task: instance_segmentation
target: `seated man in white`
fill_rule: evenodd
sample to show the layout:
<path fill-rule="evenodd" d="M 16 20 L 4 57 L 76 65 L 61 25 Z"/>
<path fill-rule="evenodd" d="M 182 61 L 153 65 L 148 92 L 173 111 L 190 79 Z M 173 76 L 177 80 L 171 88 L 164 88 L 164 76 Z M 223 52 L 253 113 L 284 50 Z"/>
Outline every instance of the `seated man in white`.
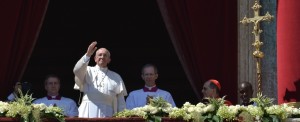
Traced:
<path fill-rule="evenodd" d="M 167 91 L 160 89 L 157 88 L 155 82 L 158 77 L 158 71 L 156 66 L 152 64 L 146 64 L 142 69 L 142 74 L 141 76 L 145 83 L 145 84 L 144 88 L 130 92 L 129 95 L 126 100 L 126 108 L 128 109 L 132 109 L 138 107 L 142 107 L 149 103 L 149 98 L 160 97 L 161 97 L 172 105 L 172 107 L 176 107 L 175 103 L 170 93 Z"/>
<path fill-rule="evenodd" d="M 7 101 L 9 101 L 7 102 L 14 101 L 19 97 L 20 97 L 20 91 L 23 95 L 27 94 L 31 94 L 31 83 L 27 82 L 18 82 L 20 81 L 16 82 L 13 88 L 15 90 L 7 97 Z"/>
<path fill-rule="evenodd" d="M 74 117 L 78 116 L 78 107 L 74 100 L 73 100 L 69 98 L 63 97 L 59 95 L 60 85 L 60 80 L 58 76 L 54 75 L 50 75 L 48 76 L 47 76 L 44 83 L 45 85 L 45 89 L 47 92 L 47 96 L 42 98 L 37 99 L 32 103 L 38 104 L 43 103 L 47 105 L 48 106 L 56 106 L 62 108 L 64 112 L 64 115 L 68 117 Z"/>
<path fill-rule="evenodd" d="M 19 90 L 23 89 L 22 88 L 22 83 L 18 81 L 19 82 L 16 82 L 13 88 L 15 90 L 7 97 L 7 101 L 14 101 L 18 96 L 19 98 Z"/>

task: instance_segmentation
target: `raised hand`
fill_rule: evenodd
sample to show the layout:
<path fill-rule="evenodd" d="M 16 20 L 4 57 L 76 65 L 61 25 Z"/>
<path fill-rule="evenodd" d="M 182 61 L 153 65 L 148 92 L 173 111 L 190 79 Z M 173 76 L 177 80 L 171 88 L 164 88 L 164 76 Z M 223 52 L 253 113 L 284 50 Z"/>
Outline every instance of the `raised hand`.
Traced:
<path fill-rule="evenodd" d="M 97 46 L 97 42 L 95 41 L 90 44 L 86 53 L 87 56 L 91 57 L 93 54 L 97 49 L 96 44 Z"/>

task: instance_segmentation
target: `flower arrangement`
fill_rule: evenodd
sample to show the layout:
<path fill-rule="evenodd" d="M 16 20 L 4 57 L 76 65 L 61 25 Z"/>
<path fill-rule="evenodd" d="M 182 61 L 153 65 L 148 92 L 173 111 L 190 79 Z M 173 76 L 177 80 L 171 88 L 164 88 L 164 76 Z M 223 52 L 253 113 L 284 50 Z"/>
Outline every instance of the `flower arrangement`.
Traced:
<path fill-rule="evenodd" d="M 125 109 L 125 110 L 115 114 L 115 117 L 141 117 L 145 119 L 157 122 L 161 122 L 161 117 L 167 117 L 175 119 L 181 119 L 186 121 L 199 122 L 207 122 L 205 121 L 213 122 L 234 121 L 251 122 L 256 121 L 261 122 L 259 121 L 266 122 L 279 122 L 287 118 L 294 117 L 300 117 L 300 109 L 289 106 L 286 104 L 276 105 L 272 105 L 273 99 L 268 98 L 259 93 L 256 98 L 252 98 L 251 101 L 255 102 L 255 105 L 244 106 L 238 105 L 232 105 L 228 106 L 223 103 L 225 102 L 224 98 L 210 98 L 208 104 L 201 103 L 201 102 L 195 105 L 191 104 L 192 103 L 187 102 L 180 108 L 174 107 L 172 108 L 170 104 L 161 98 L 156 98 L 152 99 L 149 105 L 145 105 L 144 107 L 140 107 L 129 110 Z"/>
<path fill-rule="evenodd" d="M 20 118 L 21 121 L 26 122 L 40 122 L 42 118 L 55 118 L 61 122 L 64 122 L 64 116 L 63 111 L 61 108 L 52 106 L 48 107 L 44 104 L 32 104 L 32 101 L 35 99 L 30 95 L 27 94 L 23 95 L 20 91 L 20 97 L 17 97 L 15 101 L 9 102 L 4 102 L 0 101 L 0 117 L 11 117 L 15 118 L 16 117 Z"/>
<path fill-rule="evenodd" d="M 172 105 L 163 99 L 164 98 L 158 97 L 154 97 L 156 98 L 150 98 L 150 104 L 146 105 L 143 107 L 141 107 L 135 108 L 131 110 L 125 109 L 125 110 L 118 113 L 113 116 L 116 117 L 135 117 L 133 116 L 141 117 L 147 120 L 152 121 L 156 121 L 154 122 L 161 121 L 161 117 L 168 117 L 168 114 L 171 110 L 172 112 Z"/>
<path fill-rule="evenodd" d="M 267 122 L 278 122 L 282 121 L 287 118 L 292 117 L 299 116 L 300 114 L 300 110 L 299 108 L 295 108 L 286 104 L 277 105 L 273 105 L 273 99 L 267 97 L 262 95 L 261 93 L 257 93 L 257 98 L 251 98 L 251 101 L 255 103 L 255 105 L 243 106 L 238 105 L 232 106 L 221 106 L 218 110 L 217 115 L 224 120 L 224 119 L 228 121 L 236 120 L 246 122 L 260 121 Z"/>
<path fill-rule="evenodd" d="M 278 122 L 285 119 L 289 117 L 292 117 L 292 115 L 300 115 L 299 110 L 299 109 L 291 107 L 286 104 L 278 105 L 273 105 L 273 102 L 274 100 L 265 96 L 262 95 L 262 93 L 258 93 L 257 96 L 257 98 L 251 98 L 251 101 L 255 102 L 260 109 L 261 109 L 262 113 L 259 119 L 263 121 L 269 121 Z"/>

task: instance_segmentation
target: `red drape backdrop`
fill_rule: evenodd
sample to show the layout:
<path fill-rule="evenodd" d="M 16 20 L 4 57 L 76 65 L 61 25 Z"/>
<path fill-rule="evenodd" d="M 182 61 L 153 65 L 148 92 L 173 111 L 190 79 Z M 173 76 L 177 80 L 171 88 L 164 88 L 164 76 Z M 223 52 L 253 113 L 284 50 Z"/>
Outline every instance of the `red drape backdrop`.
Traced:
<path fill-rule="evenodd" d="M 300 13 L 299 15 L 300 1 L 298 0 L 278 0 L 278 4 L 277 27 L 277 57 L 278 79 L 278 103 L 288 102 L 287 100 L 299 99 L 300 95 L 299 91 L 300 91 L 299 87 L 300 83 L 300 47 L 299 49 L 300 43 L 299 37 L 300 29 Z M 287 97 L 285 102 L 284 97 Z"/>
<path fill-rule="evenodd" d="M 25 69 L 38 36 L 48 4 L 48 0 L 1 0 L 0 3 L 0 42 L 1 40 L 0 49 L 1 54 L 0 73 L 0 87 L 1 85 L 0 99 L 4 100 L 12 89 L 14 82 L 20 80 Z"/>
<path fill-rule="evenodd" d="M 233 103 L 237 103 L 237 22 L 237 0 L 231 0 L 227 1 L 221 0 L 213 0 L 209 1 L 197 0 L 157 0 L 163 18 L 176 51 L 192 87 L 199 99 L 203 98 L 201 91 L 204 82 L 211 78 L 219 80 L 222 86 L 221 95 L 227 95 L 227 99 L 231 100 Z"/>

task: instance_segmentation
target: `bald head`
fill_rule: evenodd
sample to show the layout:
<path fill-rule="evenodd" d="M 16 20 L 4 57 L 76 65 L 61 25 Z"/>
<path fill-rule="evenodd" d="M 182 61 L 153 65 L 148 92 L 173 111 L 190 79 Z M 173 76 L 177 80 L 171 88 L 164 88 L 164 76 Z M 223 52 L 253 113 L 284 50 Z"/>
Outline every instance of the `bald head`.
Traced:
<path fill-rule="evenodd" d="M 252 98 L 253 92 L 252 84 L 248 82 L 242 82 L 240 85 L 239 91 L 241 100 L 242 100 L 242 104 L 245 105 L 249 105 L 250 101 L 250 98 Z"/>

